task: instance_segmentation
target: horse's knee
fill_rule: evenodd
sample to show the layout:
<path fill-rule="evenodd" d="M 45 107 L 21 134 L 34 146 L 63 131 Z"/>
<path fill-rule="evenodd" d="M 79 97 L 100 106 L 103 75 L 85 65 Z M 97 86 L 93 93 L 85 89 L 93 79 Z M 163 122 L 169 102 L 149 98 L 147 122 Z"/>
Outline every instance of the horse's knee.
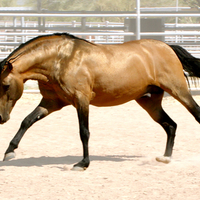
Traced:
<path fill-rule="evenodd" d="M 175 133 L 177 128 L 177 124 L 172 120 L 171 119 L 168 121 L 164 121 L 166 122 L 161 123 L 161 125 L 165 130 L 167 133 L 170 133 L 170 135 L 175 137 Z"/>

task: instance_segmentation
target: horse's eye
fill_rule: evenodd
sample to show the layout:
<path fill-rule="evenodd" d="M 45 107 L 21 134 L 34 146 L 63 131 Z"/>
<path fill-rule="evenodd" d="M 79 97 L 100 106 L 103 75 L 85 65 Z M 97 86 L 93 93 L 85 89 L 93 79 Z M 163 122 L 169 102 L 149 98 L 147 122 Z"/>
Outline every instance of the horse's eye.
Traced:
<path fill-rule="evenodd" d="M 9 85 L 3 85 L 4 92 L 5 90 L 6 92 L 9 88 Z"/>

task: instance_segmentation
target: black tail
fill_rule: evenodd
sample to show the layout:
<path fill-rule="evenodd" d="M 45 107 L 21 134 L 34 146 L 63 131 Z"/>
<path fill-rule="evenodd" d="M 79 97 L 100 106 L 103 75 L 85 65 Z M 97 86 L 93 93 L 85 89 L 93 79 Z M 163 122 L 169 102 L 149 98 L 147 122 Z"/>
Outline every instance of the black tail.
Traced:
<path fill-rule="evenodd" d="M 181 62 L 183 66 L 183 69 L 190 74 L 189 75 L 189 76 L 196 77 L 200 78 L 200 59 L 196 58 L 190 54 L 190 53 L 180 46 L 176 45 L 170 45 L 170 46 L 174 51 L 178 57 Z"/>

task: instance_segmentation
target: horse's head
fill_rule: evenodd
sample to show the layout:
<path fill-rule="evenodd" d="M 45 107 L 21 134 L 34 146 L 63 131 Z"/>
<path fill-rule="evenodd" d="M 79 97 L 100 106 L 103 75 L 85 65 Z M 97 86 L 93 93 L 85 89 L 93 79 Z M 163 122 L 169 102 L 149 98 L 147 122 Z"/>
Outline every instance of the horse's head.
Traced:
<path fill-rule="evenodd" d="M 10 116 L 10 113 L 16 102 L 21 96 L 23 92 L 23 82 L 20 78 L 18 73 L 14 71 L 12 64 L 8 62 L 3 61 L 1 62 L 0 63 L 0 124 L 2 124 L 9 120 Z"/>

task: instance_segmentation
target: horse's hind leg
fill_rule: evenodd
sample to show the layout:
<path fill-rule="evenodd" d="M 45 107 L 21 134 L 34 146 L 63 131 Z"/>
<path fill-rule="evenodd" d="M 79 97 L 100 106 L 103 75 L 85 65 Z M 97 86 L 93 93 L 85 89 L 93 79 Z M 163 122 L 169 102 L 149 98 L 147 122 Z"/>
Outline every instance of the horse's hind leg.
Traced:
<path fill-rule="evenodd" d="M 177 100 L 193 115 L 196 120 L 200 123 L 200 108 L 191 95 L 191 94 L 186 83 L 184 76 L 178 77 L 174 77 L 167 81 L 168 80 L 163 81 L 162 79 L 162 86 L 161 86 L 164 91 L 166 91 Z M 171 78 L 173 75 L 172 73 Z"/>
<path fill-rule="evenodd" d="M 161 105 L 161 102 L 163 97 L 163 93 L 164 93 L 162 89 L 158 88 L 158 89 L 157 93 L 152 93 L 151 96 L 144 96 L 137 100 L 136 100 L 138 104 L 144 108 L 154 120 L 158 123 L 163 127 L 167 134 L 167 138 L 166 149 L 164 155 L 165 156 L 157 157 L 156 160 L 160 162 L 169 163 L 172 153 L 174 144 L 175 134 L 177 126 L 175 122 L 166 114 Z"/>
<path fill-rule="evenodd" d="M 33 125 L 34 123 L 43 118 L 52 112 L 61 108 L 58 103 L 57 105 L 56 102 L 57 101 L 54 101 L 42 99 L 42 100 L 39 105 L 35 108 L 35 110 L 26 117 L 22 122 L 20 128 L 17 133 L 11 141 L 8 148 L 5 153 L 4 159 L 2 160 L 6 161 L 11 160 L 9 159 L 15 158 L 15 154 L 14 150 L 18 148 L 19 143 L 21 140 L 23 136 L 29 127 Z"/>
<path fill-rule="evenodd" d="M 183 91 L 185 90 L 181 91 L 177 94 L 176 95 L 170 94 L 175 98 L 183 105 L 184 105 L 187 110 L 193 115 L 196 120 L 200 123 L 200 108 L 196 102 L 195 102 L 193 98 L 189 92 L 190 91 Z"/>
<path fill-rule="evenodd" d="M 79 94 L 77 98 L 76 107 L 78 116 L 80 133 L 80 137 L 82 142 L 83 148 L 83 158 L 81 161 L 74 165 L 75 166 L 71 169 L 77 171 L 81 171 L 86 170 L 90 163 L 89 156 L 89 150 L 88 145 L 90 132 L 89 134 L 89 124 L 88 120 L 89 116 L 89 102 L 87 98 L 84 95 L 80 94 Z"/>

